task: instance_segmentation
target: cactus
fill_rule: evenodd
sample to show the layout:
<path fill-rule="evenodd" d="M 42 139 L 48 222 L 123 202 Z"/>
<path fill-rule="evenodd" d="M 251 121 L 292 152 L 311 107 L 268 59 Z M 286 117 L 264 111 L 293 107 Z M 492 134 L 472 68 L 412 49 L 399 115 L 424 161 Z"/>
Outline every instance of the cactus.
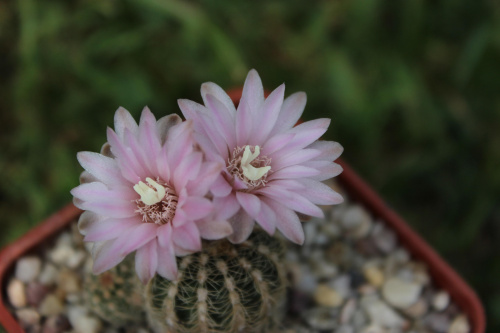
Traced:
<path fill-rule="evenodd" d="M 121 263 L 110 270 L 99 275 L 95 275 L 90 272 L 85 276 L 85 300 L 89 308 L 96 314 L 106 321 L 117 327 L 123 327 L 129 325 L 142 325 L 145 321 L 145 317 L 143 308 L 142 289 L 143 287 L 135 273 L 133 256 L 129 256 Z"/>
<path fill-rule="evenodd" d="M 156 332 L 175 332 L 179 333 L 202 332 L 265 332 L 274 328 L 284 314 L 286 274 L 283 264 L 284 248 L 280 240 L 268 236 L 264 231 L 255 231 L 248 240 L 240 244 L 233 244 L 226 240 L 213 241 L 204 244 L 202 252 L 178 258 L 179 271 L 177 281 L 170 281 L 157 275 L 146 286 L 145 296 L 147 316 L 151 326 Z"/>

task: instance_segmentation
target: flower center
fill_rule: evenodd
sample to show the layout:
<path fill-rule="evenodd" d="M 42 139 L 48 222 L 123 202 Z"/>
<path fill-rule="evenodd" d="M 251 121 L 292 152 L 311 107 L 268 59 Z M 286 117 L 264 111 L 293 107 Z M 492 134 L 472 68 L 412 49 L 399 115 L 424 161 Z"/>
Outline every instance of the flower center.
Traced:
<path fill-rule="evenodd" d="M 227 168 L 230 174 L 237 176 L 237 177 L 248 185 L 249 189 L 253 189 L 263 187 L 267 182 L 266 178 L 271 168 L 271 159 L 266 156 L 260 156 L 260 146 L 255 146 L 245 145 L 247 146 L 234 148 L 232 155 L 228 160 L 228 164 Z"/>
<path fill-rule="evenodd" d="M 137 208 L 136 212 L 142 215 L 143 222 L 148 223 L 154 223 L 160 225 L 162 225 L 173 221 L 178 201 L 178 197 L 172 187 L 166 183 L 162 182 L 158 177 L 156 181 L 148 177 L 146 180 L 147 184 L 141 181 L 132 188 L 142 197 L 136 200 Z"/>

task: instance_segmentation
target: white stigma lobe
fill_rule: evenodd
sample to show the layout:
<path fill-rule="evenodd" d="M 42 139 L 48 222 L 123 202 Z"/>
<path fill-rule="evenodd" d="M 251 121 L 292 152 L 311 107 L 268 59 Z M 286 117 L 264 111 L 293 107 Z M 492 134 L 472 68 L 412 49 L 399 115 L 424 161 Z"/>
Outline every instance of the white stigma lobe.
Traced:
<path fill-rule="evenodd" d="M 149 177 L 145 179 L 150 186 L 141 181 L 132 188 L 141 196 L 141 200 L 144 204 L 148 205 L 152 205 L 162 201 L 165 196 L 166 192 L 165 188 Z"/>
<path fill-rule="evenodd" d="M 241 161 L 241 167 L 243 171 L 244 176 L 251 181 L 256 181 L 263 177 L 272 167 L 268 166 L 257 168 L 250 164 L 259 156 L 260 152 L 260 147 L 255 145 L 254 153 L 251 153 L 250 147 L 248 144 L 245 148 Z"/>

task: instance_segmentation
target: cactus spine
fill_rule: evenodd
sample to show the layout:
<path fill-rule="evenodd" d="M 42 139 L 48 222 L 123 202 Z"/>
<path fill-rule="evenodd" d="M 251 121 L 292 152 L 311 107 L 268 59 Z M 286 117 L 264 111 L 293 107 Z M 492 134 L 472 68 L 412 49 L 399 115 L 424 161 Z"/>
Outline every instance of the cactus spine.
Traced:
<path fill-rule="evenodd" d="M 215 241 L 205 244 L 203 251 L 178 259 L 179 274 L 177 281 L 169 281 L 157 275 L 148 284 L 145 291 L 146 309 L 149 322 L 156 332 L 176 332 L 180 333 L 203 332 L 209 333 L 252 332 L 264 332 L 272 329 L 283 316 L 286 280 L 283 264 L 284 248 L 279 240 L 269 236 L 262 231 L 255 231 L 249 239 L 241 244 L 232 244 L 226 240 Z"/>

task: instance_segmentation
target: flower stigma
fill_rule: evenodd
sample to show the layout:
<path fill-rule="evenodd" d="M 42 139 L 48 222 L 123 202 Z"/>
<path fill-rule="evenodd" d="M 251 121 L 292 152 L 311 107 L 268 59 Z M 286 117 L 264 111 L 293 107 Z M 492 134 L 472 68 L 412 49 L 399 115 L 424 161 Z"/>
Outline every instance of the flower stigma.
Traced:
<path fill-rule="evenodd" d="M 150 186 L 141 181 L 132 188 L 141 196 L 141 200 L 144 204 L 148 205 L 153 205 L 161 201 L 165 197 L 166 191 L 164 187 L 149 177 L 145 179 Z"/>
<path fill-rule="evenodd" d="M 262 178 L 271 168 L 270 166 L 256 167 L 251 164 L 260 154 L 260 148 L 257 144 L 254 149 L 254 153 L 251 153 L 250 146 L 248 145 L 244 148 L 244 152 L 241 161 L 241 167 L 243 171 L 243 175 L 251 181 L 256 181 Z"/>

